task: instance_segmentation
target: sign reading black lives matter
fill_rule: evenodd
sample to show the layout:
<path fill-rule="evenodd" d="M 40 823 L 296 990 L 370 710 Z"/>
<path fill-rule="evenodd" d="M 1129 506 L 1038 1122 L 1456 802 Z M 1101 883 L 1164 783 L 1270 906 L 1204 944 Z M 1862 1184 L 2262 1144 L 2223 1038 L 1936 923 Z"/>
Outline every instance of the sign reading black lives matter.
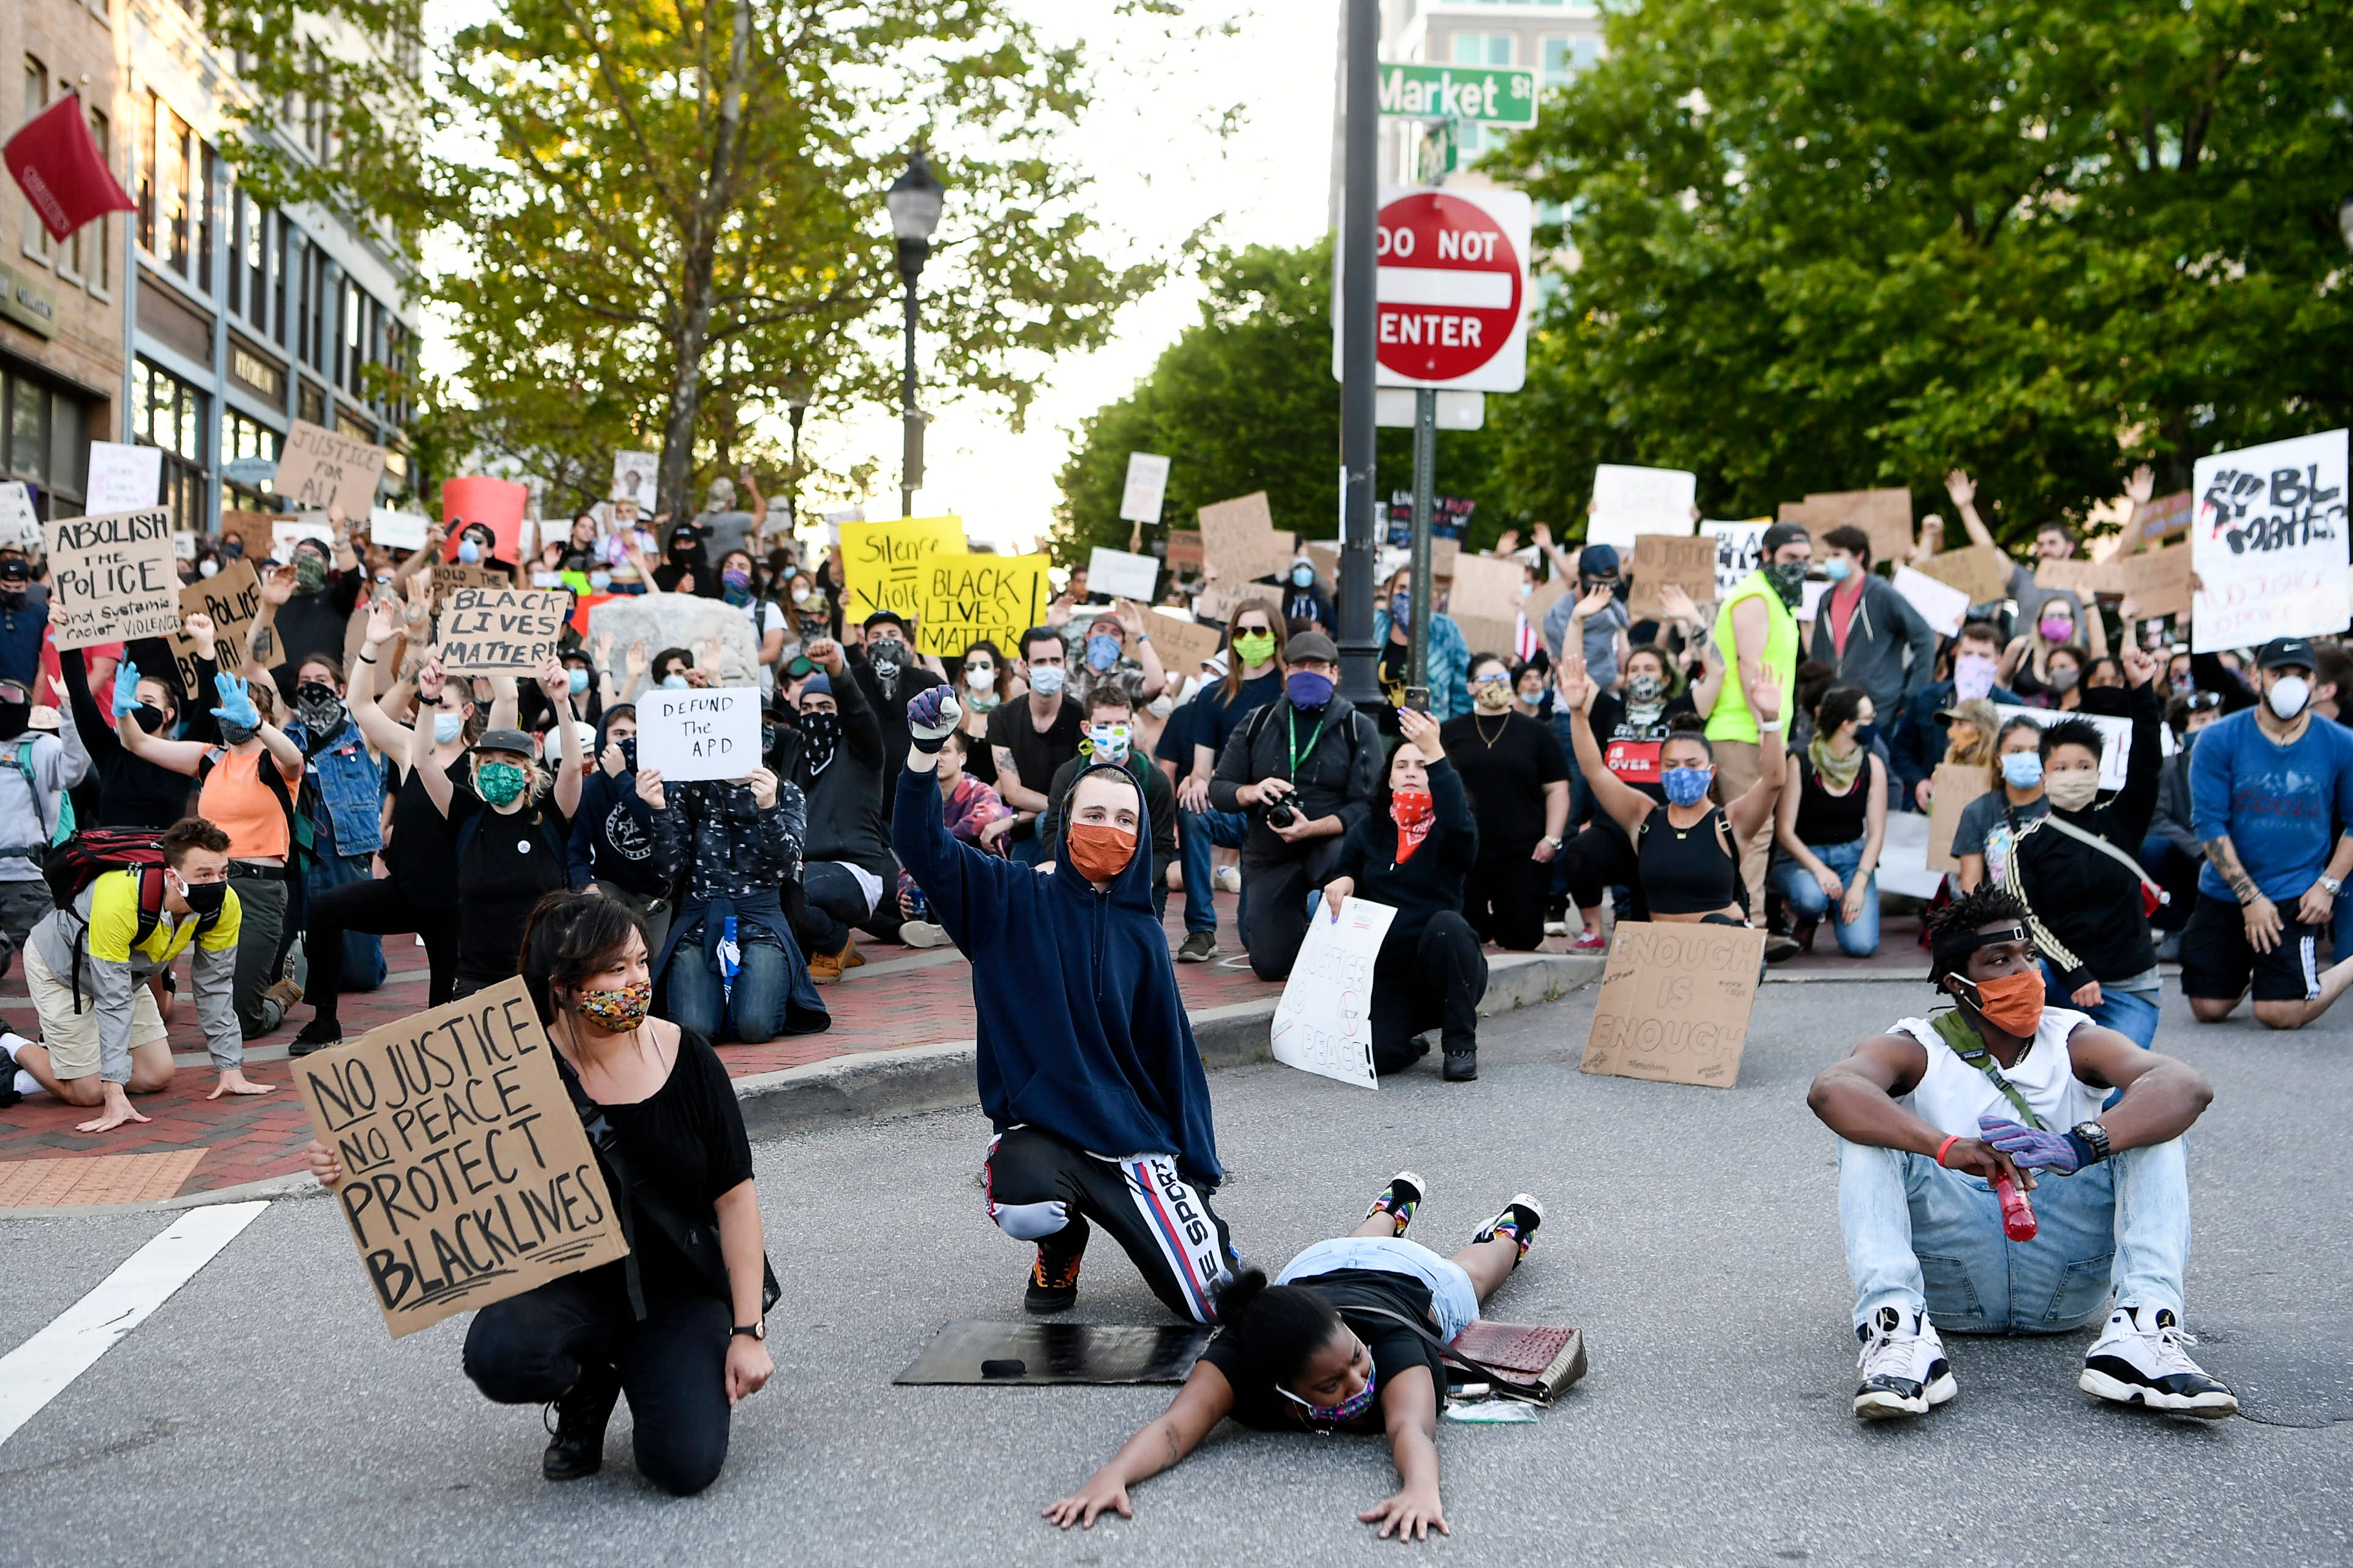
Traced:
<path fill-rule="evenodd" d="M 181 588 L 172 539 L 172 513 L 167 508 L 48 521 L 43 526 L 52 588 L 50 622 L 55 647 L 61 649 L 174 634 L 179 630 Z"/>
<path fill-rule="evenodd" d="M 549 659 L 558 657 L 569 600 L 561 593 L 463 587 L 450 591 L 438 629 L 443 671 L 448 674 L 538 676 Z"/>
<path fill-rule="evenodd" d="M 334 1194 L 360 1251 L 373 1293 L 394 1338 L 627 1255 L 628 1250 L 608 1193 L 521 976 L 372 1031 L 356 1041 L 306 1057 L 294 1066 L 297 1084 L 319 1140 L 334 1152 L 345 1173 Z"/>

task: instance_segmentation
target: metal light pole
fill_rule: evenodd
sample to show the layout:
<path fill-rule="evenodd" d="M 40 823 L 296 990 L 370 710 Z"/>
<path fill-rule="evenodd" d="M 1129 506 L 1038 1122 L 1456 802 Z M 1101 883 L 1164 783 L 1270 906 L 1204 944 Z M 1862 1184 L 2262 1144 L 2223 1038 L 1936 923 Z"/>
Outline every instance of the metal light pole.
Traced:
<path fill-rule="evenodd" d="M 801 521 L 798 505 L 798 488 L 802 479 L 801 458 L 801 436 L 806 415 L 810 401 L 805 389 L 797 388 L 788 394 L 787 405 L 790 437 L 790 474 L 786 495 L 787 511 L 793 534 L 797 540 Z"/>
<path fill-rule="evenodd" d="M 1341 271 L 1343 403 L 1343 547 L 1340 574 L 1341 693 L 1356 704 L 1380 702 L 1372 604 L 1377 545 L 1376 506 L 1376 258 L 1379 0 L 1348 0 L 1345 68 L 1344 199 L 1336 264 Z M 1427 607 L 1416 606 L 1417 620 L 1426 617 Z"/>
<path fill-rule="evenodd" d="M 920 148 L 910 154 L 908 167 L 888 190 L 885 200 L 896 241 L 898 268 L 904 284 L 904 360 L 902 374 L 903 439 L 901 517 L 912 515 L 912 497 L 923 479 L 923 418 L 916 404 L 916 335 L 918 321 L 918 279 L 931 249 L 931 238 L 942 212 L 944 188 L 932 174 L 923 152 Z"/>

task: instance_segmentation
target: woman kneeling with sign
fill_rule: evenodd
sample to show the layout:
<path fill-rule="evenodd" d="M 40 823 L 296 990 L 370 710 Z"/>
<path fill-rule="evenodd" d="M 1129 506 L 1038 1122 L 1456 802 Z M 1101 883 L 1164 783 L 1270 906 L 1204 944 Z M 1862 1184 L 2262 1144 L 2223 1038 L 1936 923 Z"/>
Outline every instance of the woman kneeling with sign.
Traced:
<path fill-rule="evenodd" d="M 1347 1236 L 1314 1244 L 1290 1261 L 1271 1287 L 1261 1271 L 1249 1268 L 1219 1289 L 1217 1303 L 1221 1332 L 1204 1351 L 1166 1413 L 1136 1435 L 1079 1489 L 1045 1508 L 1045 1518 L 1061 1527 L 1091 1524 L 1107 1510 L 1133 1517 L 1127 1488 L 1179 1462 L 1227 1415 L 1259 1430 L 1387 1433 L 1401 1485 L 1396 1493 L 1357 1517 L 1380 1525 L 1380 1537 L 1425 1539 L 1430 1528 L 1451 1534 L 1440 1502 L 1435 1431 L 1445 1393 L 1450 1344 L 1479 1318 L 1481 1305 L 1514 1270 L 1542 1221 L 1542 1207 L 1530 1194 L 1518 1194 L 1450 1259 L 1406 1239 L 1404 1234 L 1428 1189 L 1419 1175 L 1400 1172 L 1376 1199 L 1366 1220 Z"/>
<path fill-rule="evenodd" d="M 631 1406 L 637 1466 L 650 1481 L 675 1495 L 693 1494 L 715 1480 L 726 1455 L 731 1407 L 772 1376 L 763 1319 L 773 1300 L 746 1132 L 726 1071 L 703 1037 L 647 1013 L 652 992 L 645 935 L 637 916 L 617 900 L 567 890 L 544 896 L 532 911 L 522 935 L 522 973 L 632 1242 L 628 1258 L 554 1280 L 481 1310 L 468 1330 L 464 1370 L 490 1399 L 505 1404 L 554 1403 L 556 1424 L 542 1468 L 551 1481 L 587 1477 L 601 1468 L 604 1432 L 617 1398 L 626 1392 Z M 333 1152 L 316 1141 L 308 1147 L 310 1168 L 322 1184 L 334 1185 L 344 1174 Z"/>

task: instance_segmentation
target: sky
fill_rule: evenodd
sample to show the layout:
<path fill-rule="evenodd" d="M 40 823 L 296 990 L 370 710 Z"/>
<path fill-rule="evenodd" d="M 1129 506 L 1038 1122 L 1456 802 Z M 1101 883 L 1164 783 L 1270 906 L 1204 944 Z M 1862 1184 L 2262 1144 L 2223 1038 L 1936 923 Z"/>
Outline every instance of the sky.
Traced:
<path fill-rule="evenodd" d="M 1330 0 L 1211 0 L 1185 5 L 1185 42 L 1172 48 L 1159 22 L 1119 17 L 1113 0 L 1026 0 L 1017 5 L 1054 42 L 1081 43 L 1097 77 L 1097 107 L 1086 131 L 1065 152 L 1094 181 L 1095 218 L 1115 237 L 1114 256 L 1166 255 L 1207 222 L 1219 244 L 1303 244 L 1325 229 L 1338 9 Z M 926 487 L 917 494 L 916 515 L 961 514 L 971 535 L 1012 549 L 1041 538 L 1051 524 L 1059 475 L 1080 419 L 1129 393 L 1164 349 L 1199 317 L 1200 287 L 1191 275 L 1178 275 L 1119 314 L 1114 338 L 1100 351 L 1051 363 L 1018 435 L 999 408 L 967 401 L 939 407 L 926 435 Z M 895 516 L 902 432 L 896 410 L 874 410 L 818 435 L 814 422 L 804 431 L 831 455 L 880 459 L 882 490 L 867 508 L 870 517 Z M 1233 35 L 1196 40 L 1191 26 L 1222 17 L 1236 24 Z M 1241 106 L 1240 130 L 1220 137 L 1216 121 L 1232 106 Z M 952 194 L 941 233 L 955 224 Z"/>
<path fill-rule="evenodd" d="M 1185 0 L 1181 20 L 1121 16 L 1119 0 L 1008 0 L 1053 45 L 1078 44 L 1095 79 L 1096 109 L 1060 154 L 1092 180 L 1093 209 L 1106 252 L 1117 262 L 1170 255 L 1206 223 L 1215 244 L 1303 244 L 1326 228 L 1338 0 Z M 1005 408 L 984 402 L 918 397 L 934 414 L 926 437 L 926 487 L 917 495 L 916 515 L 961 514 L 971 535 L 1008 550 L 1042 539 L 1051 524 L 1059 475 L 1079 420 L 1130 391 L 1164 349 L 1198 318 L 1200 286 L 1182 272 L 1119 313 L 1113 340 L 1094 353 L 1068 355 L 1046 365 L 1022 433 L 1014 432 Z M 881 466 L 869 517 L 896 516 L 902 431 L 896 408 L 811 412 L 803 434 L 805 454 L 840 471 L 867 458 Z M 445 373 L 453 367 L 428 317 L 425 363 Z M 954 238 L 957 216 L 951 191 L 938 237 Z M 1199 31 L 1220 21 L 1234 25 L 1230 36 Z M 453 26 L 447 3 L 433 7 L 438 18 Z M 1229 110 L 1239 129 L 1219 132 Z"/>

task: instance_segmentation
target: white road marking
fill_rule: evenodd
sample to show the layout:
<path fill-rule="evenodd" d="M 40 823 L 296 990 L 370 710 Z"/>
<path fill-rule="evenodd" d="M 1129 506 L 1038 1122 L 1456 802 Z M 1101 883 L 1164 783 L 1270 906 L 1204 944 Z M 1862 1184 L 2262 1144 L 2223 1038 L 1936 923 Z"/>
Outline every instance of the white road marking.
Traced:
<path fill-rule="evenodd" d="M 265 1200 L 198 1208 L 186 1213 L 138 1250 L 81 1300 L 0 1361 L 0 1444 L 5 1442 L 199 1271 L 269 1205 Z"/>

